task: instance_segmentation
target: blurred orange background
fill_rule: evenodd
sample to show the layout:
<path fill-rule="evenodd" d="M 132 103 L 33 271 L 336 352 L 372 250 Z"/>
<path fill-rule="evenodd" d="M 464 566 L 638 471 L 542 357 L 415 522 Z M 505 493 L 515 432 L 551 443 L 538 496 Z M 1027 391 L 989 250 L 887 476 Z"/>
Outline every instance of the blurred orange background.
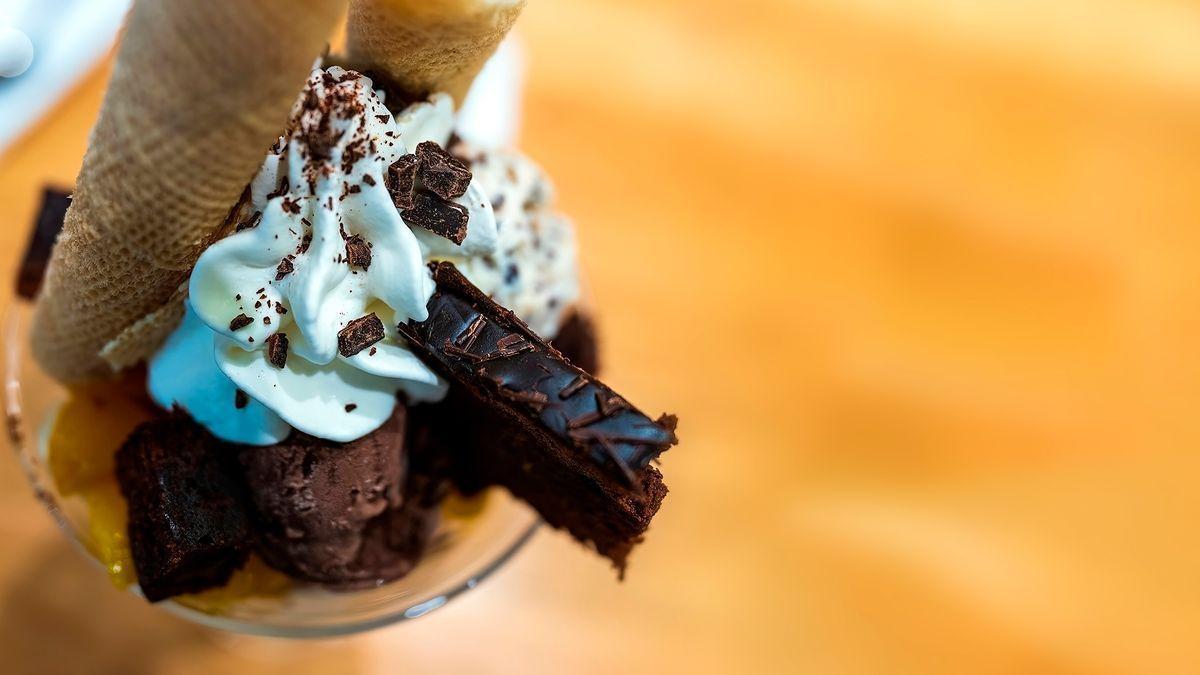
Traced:
<path fill-rule="evenodd" d="M 1178 0 L 533 0 L 519 27 L 530 61 L 522 146 L 557 179 L 561 205 L 579 224 L 583 262 L 601 313 L 608 381 L 646 410 L 679 413 L 683 443 L 664 458 L 670 494 L 624 584 L 560 533 L 546 532 L 482 588 L 419 621 L 336 642 L 286 643 L 208 633 L 117 593 L 70 548 L 29 494 L 14 460 L 0 464 L 0 655 L 17 672 L 426 672 L 1187 673 L 1200 664 L 1200 451 L 1200 6 Z M 6 274 L 14 270 L 42 183 L 71 184 L 108 75 L 104 65 L 0 160 L 0 247 Z"/>

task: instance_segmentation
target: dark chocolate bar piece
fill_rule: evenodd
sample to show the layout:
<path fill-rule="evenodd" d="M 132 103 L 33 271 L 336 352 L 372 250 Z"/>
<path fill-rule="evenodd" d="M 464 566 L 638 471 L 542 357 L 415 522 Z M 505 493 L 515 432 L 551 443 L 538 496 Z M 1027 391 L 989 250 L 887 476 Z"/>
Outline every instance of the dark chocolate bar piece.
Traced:
<path fill-rule="evenodd" d="M 389 167 L 388 173 L 385 177 L 385 185 L 389 192 L 396 207 L 404 210 L 413 208 L 416 185 L 419 160 L 415 154 L 409 154 L 403 156 Z"/>
<path fill-rule="evenodd" d="M 350 321 L 338 334 L 339 353 L 348 358 L 358 353 L 383 339 L 385 335 L 382 322 L 374 312 L 365 316 Z"/>
<path fill-rule="evenodd" d="M 458 466 L 469 475 L 460 475 L 468 488 L 498 483 L 533 505 L 550 525 L 566 528 L 578 539 L 591 543 L 623 570 L 628 552 L 640 539 L 666 492 L 660 473 L 648 464 L 676 442 L 674 416 L 652 420 L 597 379 L 575 366 L 516 317 L 475 288 L 449 262 L 432 265 L 437 288 L 428 305 L 429 319 L 399 326 L 416 354 L 453 383 L 452 396 L 440 407 L 459 406 L 448 417 L 473 420 L 474 436 L 464 441 L 470 458 Z"/>
<path fill-rule="evenodd" d="M 431 191 L 443 199 L 450 200 L 461 196 L 466 193 L 472 178 L 472 173 L 465 163 L 452 155 L 433 141 L 424 141 L 417 146 L 415 153 L 419 159 L 418 176 L 424 189 Z"/>
<path fill-rule="evenodd" d="M 35 298 L 41 286 L 55 241 L 62 229 L 66 214 L 71 202 L 71 194 L 48 186 L 43 191 L 42 199 L 35 225 L 19 268 L 16 283 L 16 292 L 19 297 L 30 300 Z"/>
<path fill-rule="evenodd" d="M 116 454 L 116 472 L 120 487 L 128 503 L 128 531 L 135 569 L 143 595 L 151 602 L 224 585 L 246 561 L 251 547 L 251 536 L 243 492 L 233 464 L 233 449 L 215 438 L 180 410 L 138 426 Z"/>
<path fill-rule="evenodd" d="M 467 235 L 469 215 L 467 208 L 457 203 L 443 200 L 433 192 L 419 191 L 414 195 L 414 206 L 402 212 L 401 216 L 406 223 L 428 230 L 457 244 L 461 244 Z"/>

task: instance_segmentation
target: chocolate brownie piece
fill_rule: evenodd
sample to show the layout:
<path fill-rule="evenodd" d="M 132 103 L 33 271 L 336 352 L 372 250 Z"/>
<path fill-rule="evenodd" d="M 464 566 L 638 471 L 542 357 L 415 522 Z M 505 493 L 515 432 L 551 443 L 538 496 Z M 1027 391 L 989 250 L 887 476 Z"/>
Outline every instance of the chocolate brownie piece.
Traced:
<path fill-rule="evenodd" d="M 43 190 L 42 200 L 35 225 L 19 268 L 16 283 L 16 296 L 29 300 L 34 299 L 40 289 L 55 241 L 62 229 L 66 214 L 71 202 L 71 195 L 64 191 L 48 187 Z"/>
<path fill-rule="evenodd" d="M 128 503 L 128 533 L 136 572 L 143 595 L 151 602 L 224 585 L 246 561 L 251 547 L 250 529 L 242 491 L 234 469 L 232 447 L 220 442 L 179 410 L 138 426 L 116 454 L 116 472 L 120 487 Z"/>
<path fill-rule="evenodd" d="M 451 468 L 467 492 L 491 484 L 500 484 L 535 507 L 546 521 L 591 544 L 623 573 L 630 549 L 640 540 L 667 491 L 659 471 L 648 464 L 676 442 L 674 416 L 652 420 L 605 385 L 577 367 L 511 313 L 480 292 L 448 262 L 431 266 L 437 287 L 428 304 L 429 319 L 399 326 L 415 353 L 452 383 L 452 393 L 440 410 L 425 413 L 428 422 L 442 429 L 450 448 L 459 447 L 462 456 Z"/>

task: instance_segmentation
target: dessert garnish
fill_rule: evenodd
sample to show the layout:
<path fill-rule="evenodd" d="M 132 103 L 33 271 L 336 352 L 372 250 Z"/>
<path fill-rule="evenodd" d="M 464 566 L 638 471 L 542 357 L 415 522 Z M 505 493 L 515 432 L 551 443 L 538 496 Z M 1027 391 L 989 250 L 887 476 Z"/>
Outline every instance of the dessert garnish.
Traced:
<path fill-rule="evenodd" d="M 447 201 L 430 192 L 418 191 L 413 195 L 413 207 L 403 212 L 403 216 L 406 222 L 424 228 L 457 244 L 462 244 L 467 235 L 469 216 L 467 209 L 462 205 Z"/>
<path fill-rule="evenodd" d="M 365 270 L 369 269 L 372 259 L 370 245 L 359 235 L 355 235 L 346 239 L 347 262 L 352 266 Z"/>
<path fill-rule="evenodd" d="M 266 343 L 266 355 L 268 360 L 272 366 L 282 369 L 286 366 L 288 345 L 288 339 L 286 333 L 276 333 L 268 337 Z"/>
<path fill-rule="evenodd" d="M 623 572 L 627 554 L 643 533 L 666 491 L 658 471 L 647 464 L 677 442 L 674 416 L 665 415 L 653 421 L 593 376 L 575 366 L 556 349 L 530 330 L 518 317 L 483 294 L 449 263 L 432 265 L 437 289 L 429 302 L 429 319 L 400 326 L 400 330 L 415 350 L 449 380 L 469 407 L 460 414 L 487 420 L 484 433 L 463 443 L 470 451 L 469 470 L 482 480 L 499 483 L 536 507 L 548 522 L 592 543 Z"/>
<path fill-rule="evenodd" d="M 338 334 L 338 352 L 345 357 L 351 357 L 382 340 L 385 336 L 383 323 L 374 312 L 366 316 L 350 321 Z"/>
<path fill-rule="evenodd" d="M 421 186 L 445 200 L 452 200 L 465 194 L 472 177 L 469 167 L 437 144 L 426 140 L 417 146 L 416 154 L 419 160 L 417 175 L 421 182 Z"/>
<path fill-rule="evenodd" d="M 401 157 L 389 167 L 386 182 L 387 187 L 397 208 L 406 210 L 413 208 L 419 159 L 415 154 L 408 154 Z"/>

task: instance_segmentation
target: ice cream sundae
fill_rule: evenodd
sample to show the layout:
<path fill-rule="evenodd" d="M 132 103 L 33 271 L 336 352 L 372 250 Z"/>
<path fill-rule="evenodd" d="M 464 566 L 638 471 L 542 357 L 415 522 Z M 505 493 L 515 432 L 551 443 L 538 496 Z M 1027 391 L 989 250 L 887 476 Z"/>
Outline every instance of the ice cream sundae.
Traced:
<path fill-rule="evenodd" d="M 610 560 L 622 574 L 667 492 L 655 460 L 676 442 L 673 416 L 649 417 L 597 377 L 595 333 L 581 294 L 573 225 L 555 210 L 552 184 L 535 162 L 510 148 L 473 146 L 457 134 L 456 109 L 474 76 L 516 19 L 523 1 L 350 1 L 346 50 L 329 54 L 324 45 L 346 4 L 324 0 L 190 3 L 139 0 L 131 12 L 105 103 L 72 198 L 49 194 L 18 287 L 37 301 L 31 346 L 41 368 L 72 389 L 71 399 L 58 413 L 46 450 L 60 491 L 85 496 L 100 543 L 93 551 L 121 583 L 135 584 L 150 602 L 186 595 L 279 593 L 300 584 L 347 592 L 397 581 L 419 566 L 450 500 L 459 504 L 498 486 L 532 506 L 542 518 Z M 249 39 L 269 27 L 271 39 Z"/>

